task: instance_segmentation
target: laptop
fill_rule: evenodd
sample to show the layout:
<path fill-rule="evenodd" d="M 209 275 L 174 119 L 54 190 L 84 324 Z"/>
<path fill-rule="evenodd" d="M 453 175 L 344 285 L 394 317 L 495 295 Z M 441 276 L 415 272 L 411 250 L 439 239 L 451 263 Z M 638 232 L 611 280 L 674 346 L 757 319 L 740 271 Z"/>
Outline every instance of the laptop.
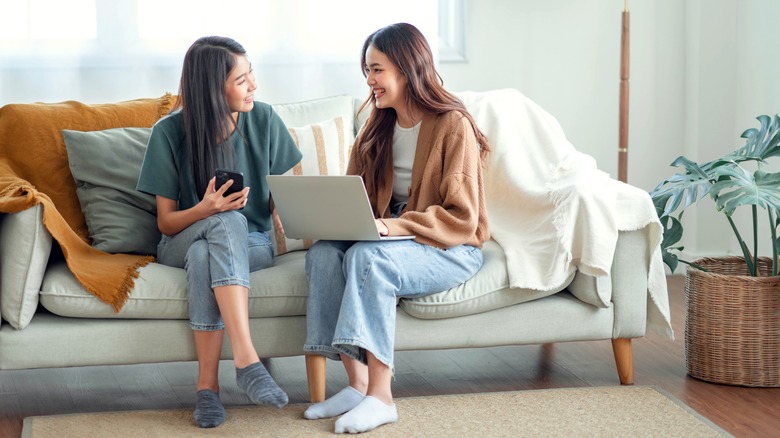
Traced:
<path fill-rule="evenodd" d="M 290 175 L 268 175 L 267 180 L 277 211 L 287 237 L 297 239 L 365 241 L 394 240 L 414 239 L 413 235 L 399 236 L 381 236 L 376 227 L 372 210 L 362 179 L 355 175 L 302 176 Z"/>

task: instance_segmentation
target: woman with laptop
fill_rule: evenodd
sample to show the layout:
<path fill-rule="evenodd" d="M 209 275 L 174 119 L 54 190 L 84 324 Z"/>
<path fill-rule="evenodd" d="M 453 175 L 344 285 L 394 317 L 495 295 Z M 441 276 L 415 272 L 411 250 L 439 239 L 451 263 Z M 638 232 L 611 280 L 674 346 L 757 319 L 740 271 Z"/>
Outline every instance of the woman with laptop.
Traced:
<path fill-rule="evenodd" d="M 349 385 L 325 401 L 311 405 L 303 415 L 309 419 L 327 418 L 345 414 L 335 422 L 335 433 L 361 433 L 398 420 L 391 390 L 397 298 L 421 297 L 443 291 L 462 284 L 474 275 L 482 265 L 482 245 L 489 237 L 482 178 L 483 159 L 489 150 L 487 140 L 461 102 L 444 88 L 435 67 L 431 50 L 423 34 L 411 24 L 397 23 L 380 29 L 369 36 L 362 47 L 361 64 L 371 93 L 363 106 L 372 110 L 353 147 L 347 173 L 362 176 L 372 206 L 378 231 L 383 235 L 415 235 L 414 240 L 376 241 L 317 241 L 306 254 L 306 271 L 309 283 L 306 351 L 342 361 L 349 379 Z"/>
<path fill-rule="evenodd" d="M 232 39 L 214 36 L 199 38 L 188 50 L 184 59 L 177 105 L 173 112 L 156 123 L 150 135 L 137 188 L 156 196 L 158 225 L 163 235 L 157 253 L 158 263 L 186 269 L 190 326 L 193 331 L 198 360 L 197 399 L 194 417 L 199 427 L 216 427 L 225 421 L 226 413 L 219 397 L 218 369 L 225 329 L 230 337 L 238 384 L 254 403 L 283 407 L 289 399 L 261 363 L 250 336 L 248 316 L 249 272 L 271 267 L 273 260 L 273 248 L 267 232 L 272 226 L 266 175 L 284 173 L 300 161 L 301 155 L 283 122 L 269 104 L 254 101 L 254 92 L 257 88 L 252 68 L 244 48 Z"/>

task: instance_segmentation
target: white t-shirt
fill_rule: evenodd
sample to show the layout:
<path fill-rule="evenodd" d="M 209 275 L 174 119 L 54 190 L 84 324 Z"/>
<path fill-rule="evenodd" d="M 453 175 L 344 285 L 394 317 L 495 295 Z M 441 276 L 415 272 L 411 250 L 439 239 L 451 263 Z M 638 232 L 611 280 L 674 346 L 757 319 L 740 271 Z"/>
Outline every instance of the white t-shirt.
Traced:
<path fill-rule="evenodd" d="M 393 161 L 394 169 L 393 192 L 393 204 L 404 203 L 408 201 L 411 186 L 412 170 L 421 123 L 421 122 L 410 128 L 401 128 L 396 121 L 393 139 Z"/>

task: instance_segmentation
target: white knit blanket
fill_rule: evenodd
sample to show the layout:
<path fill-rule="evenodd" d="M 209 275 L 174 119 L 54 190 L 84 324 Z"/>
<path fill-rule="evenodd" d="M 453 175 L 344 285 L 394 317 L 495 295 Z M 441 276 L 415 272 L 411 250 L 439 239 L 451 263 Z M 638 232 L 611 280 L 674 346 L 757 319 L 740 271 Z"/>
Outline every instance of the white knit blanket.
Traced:
<path fill-rule="evenodd" d="M 574 149 L 556 119 L 516 90 L 505 89 L 486 92 L 463 92 L 457 94 L 488 138 L 492 151 L 484 183 L 491 235 L 501 246 L 506 255 L 510 286 L 545 291 L 561 288 L 576 269 L 595 277 L 609 276 L 619 231 L 643 230 L 649 247 L 653 248 L 648 281 L 648 328 L 673 339 L 665 274 L 660 249 L 662 229 L 651 200 L 647 192 L 613 179 L 598 169 L 593 158 Z"/>

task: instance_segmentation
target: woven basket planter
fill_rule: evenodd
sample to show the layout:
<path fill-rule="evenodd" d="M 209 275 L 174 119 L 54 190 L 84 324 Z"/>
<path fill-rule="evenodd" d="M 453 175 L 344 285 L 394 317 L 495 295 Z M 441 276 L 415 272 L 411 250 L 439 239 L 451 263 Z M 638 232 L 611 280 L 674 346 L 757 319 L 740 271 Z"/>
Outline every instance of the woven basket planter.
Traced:
<path fill-rule="evenodd" d="M 687 313 L 685 327 L 685 345 L 687 369 L 688 374 L 695 378 L 712 382 L 741 386 L 772 387 L 780 386 L 780 276 L 771 277 L 771 262 L 769 258 L 760 258 L 759 267 L 762 277 L 749 277 L 743 258 L 739 257 L 701 258 L 694 263 L 712 271 L 705 272 L 688 266 L 686 274 L 685 292 Z"/>

